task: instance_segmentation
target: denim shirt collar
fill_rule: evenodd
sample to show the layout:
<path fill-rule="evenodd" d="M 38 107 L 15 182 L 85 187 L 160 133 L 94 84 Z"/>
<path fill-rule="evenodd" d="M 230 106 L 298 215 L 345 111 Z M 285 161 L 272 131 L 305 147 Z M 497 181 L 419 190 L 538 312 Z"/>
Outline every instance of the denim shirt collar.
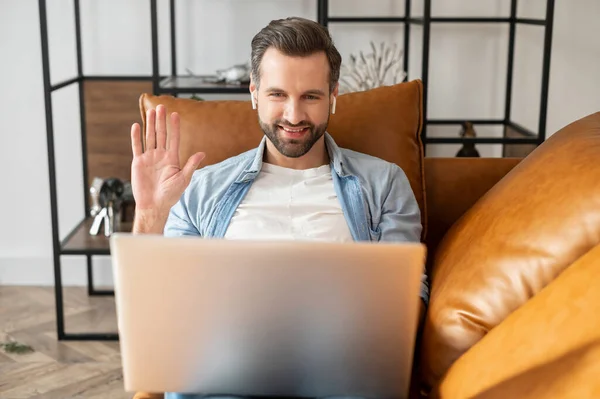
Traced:
<path fill-rule="evenodd" d="M 250 180 L 254 180 L 260 171 L 262 166 L 267 137 L 264 135 L 261 141 L 255 152 L 254 158 L 250 164 L 241 174 L 236 182 L 240 183 L 249 181 Z M 345 176 L 343 170 L 342 153 L 332 137 L 326 131 L 324 134 L 325 140 L 325 144 L 330 160 L 332 168 L 340 178 Z"/>

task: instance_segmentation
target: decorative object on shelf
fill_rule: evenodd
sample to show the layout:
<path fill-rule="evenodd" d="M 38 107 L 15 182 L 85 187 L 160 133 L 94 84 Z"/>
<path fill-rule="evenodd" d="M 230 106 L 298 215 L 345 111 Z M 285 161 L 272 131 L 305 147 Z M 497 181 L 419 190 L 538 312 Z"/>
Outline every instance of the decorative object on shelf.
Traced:
<path fill-rule="evenodd" d="M 481 157 L 478 151 L 475 147 L 475 143 L 469 142 L 464 142 L 462 148 L 457 152 L 456 157 Z M 459 135 L 463 138 L 476 138 L 476 133 L 471 122 L 465 121 L 462 125 L 462 129 Z"/>
<path fill-rule="evenodd" d="M 92 202 L 90 209 L 90 217 L 94 217 L 100 212 L 101 208 L 99 201 L 100 191 L 102 186 L 103 180 L 97 177 L 95 177 L 90 188 L 90 198 Z"/>
<path fill-rule="evenodd" d="M 186 72 L 187 72 L 189 77 L 192 77 L 198 80 L 199 82 L 204 83 L 213 83 L 213 84 L 222 82 L 222 81 L 218 76 L 214 75 L 198 75 L 188 68 L 186 68 Z"/>
<path fill-rule="evenodd" d="M 349 57 L 349 62 L 341 64 L 340 89 L 340 93 L 363 91 L 386 85 L 391 85 L 399 83 L 405 80 L 407 75 L 403 68 L 403 61 L 404 53 L 402 49 L 398 49 L 397 43 L 391 46 L 384 42 L 380 42 L 378 49 L 372 41 L 370 43 L 372 52 L 365 55 L 361 50 L 357 55 L 351 54 Z"/>
<path fill-rule="evenodd" d="M 217 77 L 222 81 L 229 84 L 246 84 L 250 82 L 251 66 L 249 60 L 247 63 L 234 65 L 228 68 L 222 69 L 216 71 Z"/>
<path fill-rule="evenodd" d="M 249 61 L 243 64 L 239 64 L 226 68 L 217 70 L 215 75 L 198 75 L 188 68 L 185 69 L 189 76 L 199 80 L 201 83 L 222 84 L 250 84 L 251 65 Z"/>
<path fill-rule="evenodd" d="M 93 195 L 94 208 L 90 212 L 94 220 L 89 232 L 90 235 L 98 235 L 102 224 L 104 228 L 104 234 L 107 238 L 114 232 L 119 230 L 122 214 L 122 208 L 125 203 L 132 201 L 131 187 L 130 183 L 121 180 L 117 178 L 109 178 L 104 180 L 99 178 L 94 178 L 93 184 L 90 191 Z"/>

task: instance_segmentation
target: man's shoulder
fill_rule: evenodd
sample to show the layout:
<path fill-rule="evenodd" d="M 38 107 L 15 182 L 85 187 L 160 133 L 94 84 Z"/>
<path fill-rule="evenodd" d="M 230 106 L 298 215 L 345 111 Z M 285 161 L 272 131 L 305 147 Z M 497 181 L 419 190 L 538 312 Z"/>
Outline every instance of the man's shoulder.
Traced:
<path fill-rule="evenodd" d="M 392 177 L 399 173 L 404 174 L 401 168 L 397 165 L 374 156 L 344 148 L 340 148 L 344 165 L 352 175 L 365 175 L 371 177 L 375 173 L 380 179 L 384 174 L 388 174 Z"/>
<path fill-rule="evenodd" d="M 192 177 L 191 185 L 199 184 L 200 181 L 209 181 L 216 180 L 221 181 L 233 179 L 234 180 L 253 160 L 256 154 L 257 149 L 255 148 L 217 163 L 209 165 L 195 171 Z"/>

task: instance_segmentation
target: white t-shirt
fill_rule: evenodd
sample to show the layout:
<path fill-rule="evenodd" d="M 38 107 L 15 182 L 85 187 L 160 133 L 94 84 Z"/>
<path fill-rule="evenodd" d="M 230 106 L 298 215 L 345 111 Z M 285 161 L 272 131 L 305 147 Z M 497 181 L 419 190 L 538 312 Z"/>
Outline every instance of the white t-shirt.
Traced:
<path fill-rule="evenodd" d="M 225 234 L 225 239 L 288 240 L 311 240 L 349 242 L 353 239 L 334 188 L 330 165 L 304 170 L 289 169 L 271 164 L 263 163 L 261 170 L 241 203 L 236 210 Z"/>

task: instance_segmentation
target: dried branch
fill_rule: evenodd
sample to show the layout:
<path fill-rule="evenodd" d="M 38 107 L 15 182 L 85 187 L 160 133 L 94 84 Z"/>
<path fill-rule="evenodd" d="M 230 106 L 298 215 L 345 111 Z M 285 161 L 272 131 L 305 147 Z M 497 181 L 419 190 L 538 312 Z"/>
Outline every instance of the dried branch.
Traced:
<path fill-rule="evenodd" d="M 362 51 L 349 56 L 348 62 L 342 65 L 340 77 L 340 92 L 347 92 L 368 90 L 377 87 L 390 84 L 395 84 L 405 79 L 406 73 L 403 69 L 402 59 L 404 55 L 402 49 L 398 49 L 398 44 L 388 45 L 382 41 L 377 47 L 371 40 L 370 45 L 371 53 L 365 55 Z"/>

